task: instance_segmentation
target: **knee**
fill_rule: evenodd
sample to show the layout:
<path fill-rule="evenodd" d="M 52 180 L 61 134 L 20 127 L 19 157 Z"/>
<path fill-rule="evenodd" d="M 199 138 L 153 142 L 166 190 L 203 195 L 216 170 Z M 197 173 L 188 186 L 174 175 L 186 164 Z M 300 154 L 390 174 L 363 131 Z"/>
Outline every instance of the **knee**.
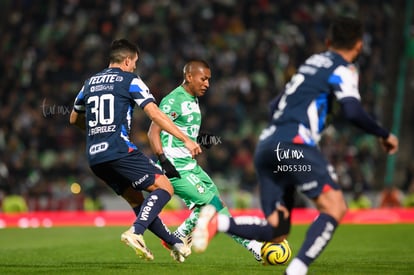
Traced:
<path fill-rule="evenodd" d="M 339 207 L 338 211 L 338 215 L 340 219 L 341 221 L 342 219 L 346 214 L 348 209 L 346 202 L 345 201 L 345 199 Z"/>
<path fill-rule="evenodd" d="M 164 175 L 160 175 L 155 179 L 154 183 L 147 188 L 147 191 L 153 191 L 157 189 L 162 189 L 169 193 L 172 196 L 174 194 L 174 190 L 172 185 L 168 178 Z"/>
<path fill-rule="evenodd" d="M 331 190 L 330 192 L 324 193 L 318 197 L 316 201 L 316 205 L 320 213 L 325 213 L 333 217 L 338 223 L 342 220 L 346 213 L 348 208 L 344 197 L 341 191 L 337 190 Z"/>
<path fill-rule="evenodd" d="M 340 222 L 346 214 L 348 209 L 345 199 L 344 198 L 341 200 L 336 201 L 336 203 L 330 207 L 332 213 L 330 214 L 338 221 L 336 222 Z"/>
<path fill-rule="evenodd" d="M 346 204 L 345 200 L 339 200 L 326 207 L 321 208 L 320 211 L 321 213 L 325 213 L 333 217 L 338 223 L 343 219 L 346 214 L 348 209 Z"/>
<path fill-rule="evenodd" d="M 122 195 L 121 195 L 132 208 L 139 206 L 143 202 L 144 198 L 141 192 L 132 188 L 131 186 L 124 191 Z"/>

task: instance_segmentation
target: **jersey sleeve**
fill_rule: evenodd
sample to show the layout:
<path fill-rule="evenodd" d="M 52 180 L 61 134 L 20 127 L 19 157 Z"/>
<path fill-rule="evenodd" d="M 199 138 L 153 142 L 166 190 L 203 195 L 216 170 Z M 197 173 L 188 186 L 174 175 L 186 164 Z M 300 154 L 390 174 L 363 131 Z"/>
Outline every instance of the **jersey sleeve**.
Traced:
<path fill-rule="evenodd" d="M 351 97 L 356 99 L 360 101 L 360 96 L 359 92 L 358 85 L 359 78 L 357 70 L 354 65 L 346 66 L 342 65 L 337 67 L 329 77 L 328 82 L 332 85 L 334 89 L 334 93 L 338 101 L 340 101 L 345 98 Z"/>
<path fill-rule="evenodd" d="M 79 92 L 76 98 L 75 99 L 74 104 L 74 108 L 75 112 L 79 113 L 83 113 L 85 112 L 85 108 L 84 91 L 84 85 L 81 90 Z"/>
<path fill-rule="evenodd" d="M 147 104 L 151 102 L 155 102 L 155 98 L 154 97 L 149 90 L 148 86 L 139 78 L 137 77 L 132 80 L 129 88 L 129 92 L 132 97 L 136 103 L 139 107 L 144 108 Z"/>
<path fill-rule="evenodd" d="M 350 121 L 355 125 L 360 128 L 366 131 L 367 133 L 375 135 L 379 137 L 386 138 L 391 134 L 386 129 L 382 127 L 369 115 L 365 111 L 362 107 L 359 101 L 354 98 L 346 98 L 341 101 L 341 106 L 344 117 Z"/>
<path fill-rule="evenodd" d="M 167 115 L 172 121 L 175 121 L 181 114 L 181 109 L 179 108 L 178 107 L 179 98 L 175 97 L 167 96 L 162 99 L 162 100 L 159 107 L 161 111 Z"/>

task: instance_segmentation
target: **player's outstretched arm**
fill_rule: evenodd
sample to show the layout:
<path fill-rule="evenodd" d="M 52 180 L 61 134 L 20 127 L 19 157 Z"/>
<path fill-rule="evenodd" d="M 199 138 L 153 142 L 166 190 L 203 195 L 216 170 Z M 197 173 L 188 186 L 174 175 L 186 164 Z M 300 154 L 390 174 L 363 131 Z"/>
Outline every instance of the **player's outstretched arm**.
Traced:
<path fill-rule="evenodd" d="M 150 146 L 153 152 L 157 155 L 163 154 L 162 142 L 161 141 L 160 134 L 162 129 L 159 126 L 159 125 L 153 122 L 152 122 L 150 126 L 147 134 L 148 136 Z"/>
<path fill-rule="evenodd" d="M 354 124 L 364 130 L 368 133 L 378 136 L 382 147 L 389 154 L 395 154 L 398 150 L 398 138 L 394 135 L 383 128 L 374 120 L 366 113 L 359 101 L 354 98 L 347 98 L 340 101 L 341 105 L 344 116 Z"/>
<path fill-rule="evenodd" d="M 144 110 L 150 119 L 155 123 L 162 129 L 173 135 L 182 141 L 183 141 L 186 147 L 190 152 L 193 157 L 194 157 L 202 152 L 200 145 L 190 139 L 190 138 L 180 131 L 178 127 L 169 119 L 167 115 L 162 112 L 155 103 L 152 102 L 145 105 Z"/>

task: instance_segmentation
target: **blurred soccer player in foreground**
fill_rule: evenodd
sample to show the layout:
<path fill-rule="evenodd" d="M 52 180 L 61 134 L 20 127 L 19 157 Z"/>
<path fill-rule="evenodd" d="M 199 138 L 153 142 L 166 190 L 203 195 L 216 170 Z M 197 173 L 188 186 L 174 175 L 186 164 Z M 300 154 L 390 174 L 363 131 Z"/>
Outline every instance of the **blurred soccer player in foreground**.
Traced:
<path fill-rule="evenodd" d="M 326 117 L 330 113 L 333 99 L 339 103 L 343 116 L 353 124 L 369 133 L 378 137 L 381 144 L 387 153 L 392 154 L 398 150 L 398 138 L 382 127 L 365 112 L 361 105 L 358 84 L 358 71 L 353 63 L 363 48 L 363 26 L 359 20 L 347 17 L 338 17 L 330 25 L 326 41 L 328 49 L 324 52 L 312 55 L 299 67 L 297 72 L 286 86 L 283 92 L 271 102 L 271 120 L 267 128 L 263 130 L 256 148 L 254 162 L 261 190 L 261 204 L 266 220 L 258 221 L 256 218 L 237 220 L 216 213 L 215 208 L 209 205 L 203 208 L 193 235 L 193 249 L 200 252 L 205 251 L 209 241 L 217 232 L 224 232 L 250 239 L 279 242 L 286 237 L 290 230 L 291 222 L 291 212 L 293 205 L 293 194 L 296 188 L 312 200 L 320 213 L 310 226 L 300 249 L 285 271 L 289 275 L 301 275 L 307 273 L 309 265 L 319 256 L 333 236 L 336 228 L 347 211 L 347 205 L 340 187 L 336 182 L 332 166 L 324 158 L 318 148 L 318 142 L 326 123 Z"/>
<path fill-rule="evenodd" d="M 155 257 L 146 246 L 143 236 L 145 230 L 148 229 L 166 242 L 171 250 L 171 256 L 181 263 L 191 252 L 179 239 L 170 233 L 158 216 L 163 207 L 170 199 L 173 194 L 173 187 L 168 179 L 159 168 L 130 141 L 130 127 L 133 111 L 135 105 L 141 107 L 151 120 L 164 130 L 175 136 L 183 142 L 188 150 L 190 155 L 194 156 L 201 152 L 200 146 L 181 132 L 165 114 L 161 112 L 155 103 L 154 97 L 141 79 L 134 73 L 139 53 L 137 46 L 125 39 L 120 39 L 113 42 L 111 46 L 109 60 L 109 67 L 87 79 L 75 100 L 73 110 L 70 117 L 70 123 L 75 124 L 86 131 L 86 152 L 91 170 L 118 194 L 124 198 L 133 209 L 137 217 L 132 227 L 121 235 L 121 240 L 134 249 L 138 256 L 151 261 Z M 145 200 L 142 191 L 150 192 Z"/>

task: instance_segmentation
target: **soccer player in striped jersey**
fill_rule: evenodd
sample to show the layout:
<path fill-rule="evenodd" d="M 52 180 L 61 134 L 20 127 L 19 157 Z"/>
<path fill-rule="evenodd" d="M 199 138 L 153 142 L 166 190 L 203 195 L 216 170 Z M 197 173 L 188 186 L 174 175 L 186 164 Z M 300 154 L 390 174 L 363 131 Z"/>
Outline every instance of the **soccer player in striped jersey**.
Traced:
<path fill-rule="evenodd" d="M 129 136 L 134 106 L 138 105 L 159 127 L 175 136 L 182 141 L 192 157 L 202 152 L 200 146 L 181 132 L 164 113 L 160 111 L 153 97 L 145 83 L 134 73 L 139 55 L 138 47 L 126 39 L 114 40 L 110 48 L 109 67 L 87 79 L 75 100 L 73 109 L 70 116 L 70 123 L 76 125 L 85 130 L 86 136 L 86 152 L 91 170 L 119 195 L 125 199 L 133 209 L 137 217 L 132 227 L 121 235 L 121 240 L 131 247 L 139 257 L 149 260 L 154 258 L 152 252 L 147 248 L 143 237 L 144 231 L 148 229 L 166 242 L 171 251 L 171 256 L 181 263 L 191 252 L 183 242 L 172 234 L 168 230 L 158 216 L 163 207 L 170 199 L 173 194 L 173 187 L 168 179 L 152 160 L 145 156 L 139 148 L 131 141 Z M 145 199 L 142 193 L 143 190 L 150 192 Z"/>
<path fill-rule="evenodd" d="M 177 236 L 183 239 L 189 239 L 198 218 L 201 206 L 208 204 L 214 205 L 215 209 L 220 213 L 230 216 L 229 210 L 223 203 L 220 197 L 217 187 L 209 176 L 198 164 L 185 147 L 183 142 L 160 128 L 157 124 L 152 123 L 148 134 L 151 146 L 158 158 L 161 165 L 170 179 L 174 188 L 175 194 L 179 196 L 192 211 L 191 215 L 182 223 L 174 233 Z M 201 144 L 206 146 L 210 145 L 213 140 L 212 136 L 205 134 L 200 134 L 201 115 L 198 98 L 204 95 L 209 87 L 209 83 L 211 76 L 211 71 L 209 66 L 204 60 L 192 60 L 185 65 L 183 71 L 183 81 L 181 85 L 176 88 L 163 98 L 160 104 L 160 108 L 178 127 L 181 131 L 194 141 L 198 138 Z M 261 261 L 260 250 L 262 243 L 252 240 L 247 240 L 236 236 L 232 236 L 234 240 L 251 252 L 255 257 L 257 261 Z"/>
<path fill-rule="evenodd" d="M 346 202 L 340 187 L 336 181 L 332 166 L 325 159 L 317 146 L 320 136 L 326 125 L 326 118 L 335 99 L 339 104 L 343 114 L 350 122 L 368 133 L 376 136 L 387 153 L 392 154 L 398 150 L 398 138 L 382 127 L 362 109 L 358 85 L 358 70 L 353 63 L 363 48 L 363 25 L 358 19 L 347 17 L 339 17 L 330 24 L 326 41 L 328 47 L 327 51 L 310 56 L 299 68 L 297 72 L 286 86 L 284 91 L 271 104 L 271 120 L 267 128 L 262 131 L 255 152 L 254 162 L 260 186 L 261 204 L 266 220 L 253 224 L 258 218 L 244 219 L 244 223 L 233 220 L 226 216 L 218 215 L 212 206 L 203 207 L 193 235 L 193 247 L 200 252 L 205 250 L 209 241 L 217 231 L 257 240 L 279 242 L 286 238 L 290 230 L 291 220 L 291 210 L 293 206 L 293 195 L 296 188 L 313 201 L 319 213 L 310 226 L 300 249 L 286 269 L 286 274 L 302 275 L 307 273 L 309 265 L 320 255 L 333 236 L 335 230 L 347 211 Z"/>

